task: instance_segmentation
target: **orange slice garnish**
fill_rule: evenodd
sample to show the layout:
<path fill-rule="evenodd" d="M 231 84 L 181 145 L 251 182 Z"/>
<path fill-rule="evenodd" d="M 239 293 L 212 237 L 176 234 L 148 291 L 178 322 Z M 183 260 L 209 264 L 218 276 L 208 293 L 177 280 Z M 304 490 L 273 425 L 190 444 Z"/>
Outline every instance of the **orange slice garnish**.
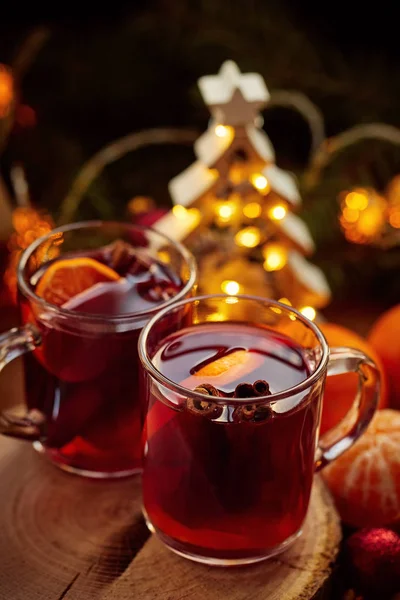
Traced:
<path fill-rule="evenodd" d="M 235 366 L 243 365 L 251 359 L 250 355 L 248 351 L 244 350 L 237 350 L 219 358 L 199 369 L 194 375 L 197 377 L 216 377 L 226 372 Z"/>
<path fill-rule="evenodd" d="M 251 373 L 261 366 L 264 360 L 263 356 L 246 350 L 236 350 L 209 363 L 187 378 L 179 383 L 189 389 L 193 389 L 201 383 L 209 383 L 216 386 L 223 386 L 235 381 L 240 382 L 246 381 L 246 377 L 251 376 Z"/>
<path fill-rule="evenodd" d="M 72 298 L 96 284 L 120 280 L 120 276 L 113 269 L 94 259 L 86 257 L 77 257 L 79 258 L 57 260 L 47 268 L 36 287 L 36 294 L 54 305 L 61 306 Z"/>

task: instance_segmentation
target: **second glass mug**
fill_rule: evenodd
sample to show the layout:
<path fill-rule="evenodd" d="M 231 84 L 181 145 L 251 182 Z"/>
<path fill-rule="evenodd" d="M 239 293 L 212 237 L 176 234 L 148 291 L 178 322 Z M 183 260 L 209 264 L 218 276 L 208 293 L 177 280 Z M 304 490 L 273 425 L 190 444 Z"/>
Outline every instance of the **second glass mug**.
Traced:
<path fill-rule="evenodd" d="M 143 474 L 143 499 L 145 516 L 149 526 L 170 549 L 192 560 L 215 565 L 236 565 L 258 562 L 283 551 L 299 536 L 307 513 L 314 473 L 339 456 L 354 443 L 370 422 L 377 405 L 380 384 L 379 373 L 374 363 L 360 351 L 347 348 L 329 348 L 323 335 L 316 325 L 292 308 L 274 301 L 248 296 L 213 295 L 196 297 L 179 302 L 159 312 L 143 329 L 139 342 L 139 355 L 146 373 L 147 401 Z M 252 325 L 280 340 L 275 365 L 284 360 L 288 347 L 299 347 L 307 365 L 308 377 L 286 390 L 285 381 L 274 382 L 277 393 L 263 397 L 241 398 L 217 397 L 187 389 L 161 372 L 158 360 L 175 360 L 182 377 L 181 361 L 199 352 L 201 327 L 207 325 L 206 361 L 211 361 L 212 351 L 222 352 L 221 329 L 213 329 L 222 323 L 232 328 L 234 345 L 241 346 L 237 327 Z M 319 426 L 325 376 L 355 372 L 359 374 L 359 389 L 353 405 L 344 421 L 319 439 Z M 195 341 L 191 350 L 182 338 L 186 331 L 192 331 Z M 288 371 L 276 366 L 268 373 L 277 380 Z M 261 347 L 260 333 L 253 348 Z M 171 339 L 170 346 L 164 345 L 165 339 Z"/>
<path fill-rule="evenodd" d="M 19 303 L 22 325 L 0 336 L 0 369 L 17 356 L 24 355 L 24 373 L 27 414 L 20 416 L 12 412 L 2 414 L 0 421 L 0 430 L 7 435 L 31 440 L 37 450 L 44 453 L 56 464 L 66 470 L 90 477 L 116 477 L 129 475 L 141 470 L 141 463 L 143 411 L 139 396 L 140 376 L 137 343 L 141 328 L 159 309 L 191 294 L 196 280 L 196 268 L 194 258 L 184 247 L 152 229 L 128 224 L 96 221 L 71 224 L 54 230 L 47 235 L 33 242 L 22 255 L 17 274 Z M 50 303 L 35 294 L 35 284 L 39 274 L 55 259 L 74 257 L 95 257 L 116 240 L 126 242 L 132 247 L 140 247 L 140 253 L 166 267 L 182 283 L 176 295 L 145 310 L 126 314 L 98 315 L 68 310 Z"/>

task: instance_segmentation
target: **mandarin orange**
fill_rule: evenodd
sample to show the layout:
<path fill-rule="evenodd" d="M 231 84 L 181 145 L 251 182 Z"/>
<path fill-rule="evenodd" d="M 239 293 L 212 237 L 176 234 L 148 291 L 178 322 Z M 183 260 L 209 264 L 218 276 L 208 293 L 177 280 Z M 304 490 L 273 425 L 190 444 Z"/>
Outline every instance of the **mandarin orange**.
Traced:
<path fill-rule="evenodd" d="M 321 434 L 330 429 L 342 420 L 350 408 L 354 400 L 357 389 L 358 381 L 358 376 L 354 373 L 331 376 L 326 381 L 321 422 Z M 388 405 L 387 384 L 387 379 L 383 365 L 378 355 L 365 339 L 349 329 L 333 323 L 323 323 L 318 325 L 325 336 L 330 347 L 346 346 L 360 350 L 369 356 L 377 365 L 381 374 L 381 391 L 380 395 L 379 408 L 384 408 Z"/>
<path fill-rule="evenodd" d="M 367 430 L 351 448 L 322 471 L 323 476 L 332 493 L 341 518 L 345 523 L 357 527 L 379 527 L 387 525 L 392 525 L 400 520 L 400 411 L 385 409 L 377 412 Z"/>
<path fill-rule="evenodd" d="M 387 372 L 389 388 L 389 401 L 390 405 L 396 408 L 400 408 L 400 303 L 382 315 L 373 326 L 368 336 L 368 340 L 371 345 L 379 356 Z"/>

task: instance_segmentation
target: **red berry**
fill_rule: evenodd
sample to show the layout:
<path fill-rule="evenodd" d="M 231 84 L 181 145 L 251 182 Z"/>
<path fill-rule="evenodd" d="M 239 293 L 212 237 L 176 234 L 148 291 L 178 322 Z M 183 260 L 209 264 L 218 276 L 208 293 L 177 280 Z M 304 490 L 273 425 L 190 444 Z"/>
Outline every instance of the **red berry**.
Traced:
<path fill-rule="evenodd" d="M 362 529 L 351 536 L 347 542 L 346 549 L 349 560 L 349 565 L 356 585 L 368 596 L 383 598 L 400 591 L 400 536 L 392 530 L 384 528 L 376 528 L 372 529 Z"/>

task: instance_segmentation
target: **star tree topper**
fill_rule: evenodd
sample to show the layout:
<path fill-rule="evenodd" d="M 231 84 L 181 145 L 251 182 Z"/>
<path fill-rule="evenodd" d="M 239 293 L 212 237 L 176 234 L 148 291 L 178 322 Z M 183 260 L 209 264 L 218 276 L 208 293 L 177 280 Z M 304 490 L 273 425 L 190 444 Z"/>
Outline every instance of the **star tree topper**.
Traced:
<path fill-rule="evenodd" d="M 236 127 L 254 122 L 259 112 L 269 100 L 270 96 L 262 76 L 256 73 L 250 73 L 242 74 L 234 61 L 225 61 L 218 74 L 200 77 L 198 84 L 202 95 L 217 123 Z"/>

